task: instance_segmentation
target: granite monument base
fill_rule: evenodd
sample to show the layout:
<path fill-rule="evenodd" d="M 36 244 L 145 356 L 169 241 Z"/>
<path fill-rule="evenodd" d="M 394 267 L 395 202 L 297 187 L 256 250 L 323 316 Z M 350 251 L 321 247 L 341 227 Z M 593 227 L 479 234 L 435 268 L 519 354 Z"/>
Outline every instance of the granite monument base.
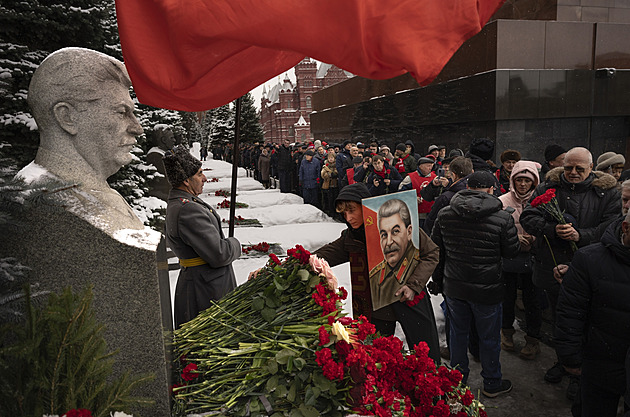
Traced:
<path fill-rule="evenodd" d="M 169 314 L 164 313 L 171 308 L 168 287 L 161 298 L 156 253 L 161 234 L 149 229 L 141 230 L 123 230 L 114 233 L 115 239 L 82 219 L 66 211 L 38 208 L 29 213 L 27 221 L 13 237 L 2 240 L 1 254 L 14 257 L 32 269 L 31 275 L 33 282 L 38 282 L 43 289 L 58 292 L 69 285 L 75 292 L 92 285 L 93 305 L 98 322 L 104 326 L 104 335 L 109 351 L 115 352 L 114 377 L 127 371 L 140 375 L 153 374 L 156 378 L 132 393 L 136 396 L 148 397 L 155 401 L 154 406 L 137 410 L 114 410 L 154 417 L 170 417 L 170 363 L 167 359 L 166 330 L 173 330 Z"/>

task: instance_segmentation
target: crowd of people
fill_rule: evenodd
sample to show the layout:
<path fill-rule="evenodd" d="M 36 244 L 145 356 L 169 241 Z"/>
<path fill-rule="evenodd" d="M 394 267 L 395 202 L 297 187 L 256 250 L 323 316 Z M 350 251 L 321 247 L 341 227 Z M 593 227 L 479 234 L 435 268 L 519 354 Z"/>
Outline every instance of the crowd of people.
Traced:
<path fill-rule="evenodd" d="M 468 352 L 482 363 L 483 395 L 493 397 L 511 391 L 512 383 L 503 377 L 499 358 L 500 350 L 516 352 L 523 360 L 535 360 L 539 354 L 544 310 L 549 310 L 557 359 L 541 377 L 551 384 L 570 378 L 566 396 L 573 401 L 574 416 L 614 416 L 620 397 L 626 393 L 630 352 L 630 266 L 630 170 L 624 170 L 625 156 L 608 151 L 595 158 L 588 149 L 578 147 L 567 150 L 556 144 L 547 145 L 541 162 L 524 160 L 518 150 L 509 149 L 499 154 L 500 166 L 493 164 L 494 142 L 485 138 L 472 140 L 466 152 L 437 145 L 430 146 L 419 154 L 411 141 L 390 147 L 384 144 L 348 140 L 336 145 L 323 142 L 243 145 L 239 163 L 266 186 L 301 195 L 304 201 L 349 224 L 347 234 L 316 252 L 336 264 L 355 260 L 354 271 L 365 270 L 355 261 L 366 252 L 360 204 L 361 199 L 407 190 L 416 190 L 421 240 L 439 249 L 439 260 L 433 260 L 432 279 L 424 289 L 414 288 L 416 294 L 421 291 L 444 295 L 447 347 L 436 354 L 436 340 L 427 340 L 433 357 L 445 357 L 468 378 Z M 372 318 L 384 333 L 393 331 L 389 324 L 399 320 L 409 330 L 408 316 L 396 311 L 384 321 L 375 310 Z M 520 290 L 524 315 L 525 345 L 514 340 L 517 296 Z M 366 280 L 370 271 L 352 273 L 352 287 Z M 417 310 L 417 317 L 430 314 Z M 402 296 L 413 300 L 413 292 Z M 547 204 L 556 205 L 556 214 Z"/>

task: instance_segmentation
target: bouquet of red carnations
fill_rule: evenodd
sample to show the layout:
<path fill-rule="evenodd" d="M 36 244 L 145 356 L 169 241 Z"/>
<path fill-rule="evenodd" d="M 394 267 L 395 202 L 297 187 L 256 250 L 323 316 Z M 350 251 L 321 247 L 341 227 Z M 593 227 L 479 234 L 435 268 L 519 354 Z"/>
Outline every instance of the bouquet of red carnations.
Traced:
<path fill-rule="evenodd" d="M 567 224 L 567 223 L 564 217 L 563 212 L 560 208 L 556 198 L 555 189 L 549 188 L 545 193 L 534 198 L 530 204 L 533 207 L 540 207 L 546 212 L 556 221 L 560 224 Z M 574 241 L 570 241 L 570 246 L 574 252 L 578 249 L 576 244 Z M 548 240 L 547 242 L 551 250 Z M 544 239 L 547 239 L 546 235 Z M 553 257 L 553 251 L 552 254 Z"/>
<path fill-rule="evenodd" d="M 366 415 L 391 416 L 485 416 L 483 407 L 466 387 L 461 386 L 461 373 L 435 364 L 428 356 L 428 347 L 423 342 L 411 353 L 403 353 L 403 343 L 396 337 L 375 337 L 375 327 L 363 316 L 356 320 L 345 316 L 340 307 L 347 294 L 344 288 L 337 288 L 337 281 L 328 264 L 299 246 L 286 252 L 288 257 L 281 261 L 274 253 L 255 278 L 242 285 L 174 333 L 174 351 L 182 368 L 180 384 L 174 388 L 174 415 L 181 416 L 192 413 L 219 412 L 223 415 L 282 416 L 340 416 L 354 412 Z"/>

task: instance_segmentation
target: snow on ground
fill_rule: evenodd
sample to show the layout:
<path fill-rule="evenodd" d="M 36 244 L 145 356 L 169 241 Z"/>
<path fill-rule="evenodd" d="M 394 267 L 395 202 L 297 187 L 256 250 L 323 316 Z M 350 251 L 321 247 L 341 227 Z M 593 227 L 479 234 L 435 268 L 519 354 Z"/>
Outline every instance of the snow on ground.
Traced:
<path fill-rule="evenodd" d="M 248 176 L 244 168 L 238 168 L 237 201 L 249 204 L 248 208 L 236 208 L 236 215 L 249 219 L 254 218 L 259 220 L 263 227 L 235 227 L 234 234 L 243 246 L 263 242 L 280 244 L 284 252 L 298 244 L 304 246 L 306 250 L 312 251 L 338 238 L 347 225 L 335 221 L 314 206 L 303 203 L 303 199 L 295 194 L 282 194 L 276 189 L 264 189 L 262 184 Z M 209 181 L 213 178 L 219 178 L 218 182 L 205 183 L 203 192 L 200 196 L 203 200 L 215 208 L 226 197 L 216 197 L 215 190 L 231 190 L 231 181 L 232 165 L 223 161 L 209 159 L 201 165 Z M 249 273 L 262 267 L 269 260 L 267 256 L 260 257 L 245 257 L 232 262 L 238 285 L 245 283 Z M 350 273 L 349 262 L 332 268 L 340 285 L 350 290 Z M 443 297 L 431 297 L 442 344 L 444 344 L 444 318 L 440 305 Z M 171 295 L 173 301 L 177 277 L 179 271 L 170 271 Z M 218 214 L 225 220 L 229 220 L 229 209 L 217 209 Z M 344 309 L 351 315 L 351 294 L 344 305 Z M 195 144 L 191 152 L 195 156 L 199 156 L 199 145 Z M 404 336 L 398 324 L 396 335 L 404 340 Z M 228 224 L 224 223 L 224 234 L 228 234 Z"/>

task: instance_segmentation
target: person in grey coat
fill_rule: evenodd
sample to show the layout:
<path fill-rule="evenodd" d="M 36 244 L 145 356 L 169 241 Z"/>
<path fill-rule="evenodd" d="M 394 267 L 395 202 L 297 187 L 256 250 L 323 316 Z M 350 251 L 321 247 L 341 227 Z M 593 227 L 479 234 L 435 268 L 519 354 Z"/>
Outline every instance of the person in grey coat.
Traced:
<path fill-rule="evenodd" d="M 176 329 L 196 316 L 202 311 L 208 308 L 211 300 L 218 300 L 236 287 L 235 275 L 231 263 L 241 255 L 241 243 L 234 237 L 225 238 L 221 228 L 221 219 L 214 209 L 197 197 L 201 194 L 206 178 L 201 168 L 202 163 L 190 154 L 185 147 L 177 146 L 171 151 L 165 153 L 163 160 L 167 177 L 172 187 L 168 199 L 165 231 L 167 244 L 179 259 L 181 268 L 176 287 L 174 312 Z"/>

